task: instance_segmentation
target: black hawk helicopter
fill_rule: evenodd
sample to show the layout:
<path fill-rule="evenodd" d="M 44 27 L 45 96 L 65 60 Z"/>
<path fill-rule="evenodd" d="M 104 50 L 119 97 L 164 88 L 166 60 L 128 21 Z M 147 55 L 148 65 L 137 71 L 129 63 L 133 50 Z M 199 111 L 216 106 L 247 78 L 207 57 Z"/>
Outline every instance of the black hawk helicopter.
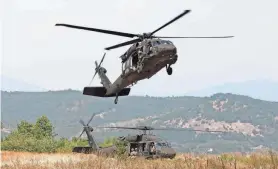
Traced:
<path fill-rule="evenodd" d="M 129 95 L 130 91 L 130 86 L 135 84 L 139 81 L 145 79 L 149 79 L 163 68 L 165 67 L 168 75 L 171 75 L 173 71 L 171 65 L 175 64 L 178 58 L 177 49 L 173 42 L 163 39 L 176 38 L 230 38 L 234 36 L 210 37 L 176 37 L 154 36 L 155 33 L 187 14 L 192 10 L 185 10 L 185 11 L 157 29 L 149 33 L 137 34 L 127 33 L 115 31 L 93 28 L 58 23 L 56 26 L 63 26 L 71 28 L 81 29 L 91 31 L 127 37 L 132 38 L 136 37 L 138 38 L 128 41 L 112 46 L 106 48 L 104 49 L 109 50 L 128 45 L 132 44 L 126 52 L 120 56 L 122 63 L 122 72 L 120 76 L 112 83 L 106 75 L 107 71 L 104 67 L 100 67 L 103 61 L 106 54 L 104 54 L 99 64 L 95 61 L 96 68 L 95 69 L 95 73 L 92 79 L 92 81 L 98 72 L 103 87 L 84 87 L 83 94 L 86 95 L 101 97 L 116 97 L 113 103 L 117 104 L 118 96 L 125 96 Z"/>
<path fill-rule="evenodd" d="M 133 157 L 142 157 L 147 159 L 164 158 L 168 158 L 172 159 L 176 156 L 176 152 L 169 142 L 153 134 L 146 132 L 153 130 L 187 131 L 208 132 L 217 132 L 226 133 L 223 131 L 201 130 L 190 129 L 178 128 L 155 128 L 148 126 L 127 127 L 123 127 L 117 126 L 119 127 L 94 127 L 97 128 L 124 129 L 140 130 L 144 132 L 141 134 L 121 136 L 116 139 L 120 141 L 124 141 L 127 143 L 126 148 L 126 152 L 128 156 Z M 107 147 L 103 148 L 98 146 L 94 138 L 91 133 L 94 129 L 89 124 L 90 122 L 96 114 L 94 114 L 86 125 L 81 119 L 80 122 L 84 127 L 83 131 L 79 137 L 83 134 L 84 130 L 86 132 L 88 139 L 89 147 L 74 147 L 72 152 L 79 153 L 95 153 L 99 155 L 109 156 L 113 156 L 117 150 L 117 147 L 114 145 Z"/>
<path fill-rule="evenodd" d="M 90 126 L 89 125 L 93 118 L 96 114 L 93 114 L 89 120 L 87 124 L 85 124 L 83 120 L 78 121 L 83 125 L 83 130 L 79 136 L 78 138 L 80 138 L 85 131 L 88 139 L 88 142 L 89 146 L 85 147 L 78 146 L 73 148 L 72 152 L 75 153 L 86 153 L 84 154 L 94 153 L 100 155 L 109 156 L 113 156 L 115 152 L 116 154 L 117 147 L 114 145 L 107 147 L 105 147 L 103 148 L 98 145 L 93 136 L 91 133 L 94 129 Z"/>

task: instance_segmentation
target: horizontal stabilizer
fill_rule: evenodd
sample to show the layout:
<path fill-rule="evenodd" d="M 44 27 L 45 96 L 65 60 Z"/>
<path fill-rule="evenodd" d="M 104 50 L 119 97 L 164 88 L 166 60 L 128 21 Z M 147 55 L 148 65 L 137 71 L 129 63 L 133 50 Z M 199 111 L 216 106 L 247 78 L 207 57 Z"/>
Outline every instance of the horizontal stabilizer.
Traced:
<path fill-rule="evenodd" d="M 108 95 L 104 95 L 106 94 L 106 88 L 104 87 L 84 87 L 83 94 L 83 95 L 87 95 L 99 97 L 116 97 L 116 93 Z M 130 92 L 131 89 L 129 88 L 125 88 L 121 90 L 118 94 L 118 96 L 128 96 Z"/>

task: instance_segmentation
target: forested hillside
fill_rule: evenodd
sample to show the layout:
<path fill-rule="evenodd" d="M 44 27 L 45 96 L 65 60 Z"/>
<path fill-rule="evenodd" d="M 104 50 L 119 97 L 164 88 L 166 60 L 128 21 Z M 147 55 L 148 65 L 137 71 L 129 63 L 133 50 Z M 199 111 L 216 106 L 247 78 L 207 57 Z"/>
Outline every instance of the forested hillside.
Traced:
<path fill-rule="evenodd" d="M 67 137 L 78 136 L 82 130 L 82 126 L 78 121 L 82 118 L 85 122 L 90 118 L 93 113 L 99 113 L 90 124 L 93 126 L 129 126 L 144 125 L 172 127 L 180 128 L 205 129 L 229 131 L 229 134 L 199 133 L 192 132 L 154 131 L 154 133 L 171 142 L 174 147 L 182 151 L 195 151 L 204 152 L 211 148 L 214 152 L 241 151 L 251 151 L 257 147 L 266 147 L 278 149 L 278 102 L 271 102 L 254 99 L 246 96 L 219 93 L 215 94 L 210 97 L 191 97 L 187 96 L 179 97 L 150 97 L 136 96 L 120 97 L 117 106 L 113 102 L 113 98 L 100 98 L 85 96 L 79 91 L 65 90 L 66 91 L 32 92 L 2 92 L 2 105 L 1 109 L 2 115 L 2 121 L 5 128 L 13 129 L 22 120 L 26 120 L 34 123 L 39 116 L 46 115 L 55 127 L 55 132 L 61 137 Z M 105 137 L 110 136 L 118 136 L 139 131 L 106 131 L 96 130 L 95 133 L 97 139 L 101 140 Z M 6 131 L 1 129 L 3 134 Z"/>

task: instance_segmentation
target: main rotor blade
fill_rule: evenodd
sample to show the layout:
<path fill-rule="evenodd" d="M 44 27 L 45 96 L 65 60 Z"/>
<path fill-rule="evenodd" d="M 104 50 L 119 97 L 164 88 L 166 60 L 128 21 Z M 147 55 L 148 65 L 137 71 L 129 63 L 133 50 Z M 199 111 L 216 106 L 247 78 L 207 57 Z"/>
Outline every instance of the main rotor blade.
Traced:
<path fill-rule="evenodd" d="M 169 37 L 165 36 L 167 37 L 161 36 L 153 36 L 156 38 L 231 38 L 235 36 L 226 36 L 212 37 Z"/>
<path fill-rule="evenodd" d="M 140 129 L 137 127 L 94 127 L 97 128 L 108 128 L 121 129 Z"/>
<path fill-rule="evenodd" d="M 102 29 L 93 28 L 80 26 L 66 24 L 62 24 L 58 23 L 59 24 L 55 24 L 55 26 L 63 26 L 72 28 L 81 29 L 85 30 L 98 32 L 103 33 L 115 35 L 127 37 L 134 38 L 132 37 L 136 37 L 139 35 L 129 33 L 114 31 Z"/>
<path fill-rule="evenodd" d="M 154 128 L 151 130 L 164 130 L 179 131 L 193 131 L 208 132 L 220 132 L 224 133 L 226 131 L 208 130 L 209 129 L 204 130 L 194 129 L 180 128 Z"/>
<path fill-rule="evenodd" d="M 106 128 L 121 129 L 128 129 L 143 130 L 164 130 L 179 131 L 193 131 L 208 132 L 220 132 L 224 133 L 225 131 L 209 130 L 202 130 L 194 129 L 178 128 L 154 128 L 146 126 L 132 127 L 122 127 L 118 126 L 120 127 L 95 127 L 98 128 Z"/>
<path fill-rule="evenodd" d="M 162 26 L 157 29 L 150 34 L 152 35 L 165 27 L 177 20 L 182 17 L 186 14 L 190 12 L 192 10 L 185 10 L 185 11 L 171 20 Z"/>
<path fill-rule="evenodd" d="M 108 50 L 120 47 L 135 43 L 142 41 L 138 38 L 136 39 L 135 39 L 121 43 L 116 45 L 105 48 L 107 50 Z"/>

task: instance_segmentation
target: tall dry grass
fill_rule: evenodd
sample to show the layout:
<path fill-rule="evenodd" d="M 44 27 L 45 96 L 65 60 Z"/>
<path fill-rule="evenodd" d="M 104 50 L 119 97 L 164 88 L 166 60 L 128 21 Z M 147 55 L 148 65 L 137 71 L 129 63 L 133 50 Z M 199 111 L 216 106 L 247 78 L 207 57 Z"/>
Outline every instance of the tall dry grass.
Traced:
<path fill-rule="evenodd" d="M 90 155 L 82 154 L 55 154 L 39 153 L 7 152 L 3 151 L 5 152 L 1 152 L 1 168 L 4 169 L 47 169 L 51 168 L 60 169 L 160 169 L 208 169 L 208 168 L 215 169 L 238 169 L 242 168 L 249 169 L 257 168 L 266 169 L 278 169 L 278 155 L 271 153 L 255 153 L 250 155 L 246 155 L 224 154 L 219 156 L 213 155 L 202 155 L 180 154 L 173 160 L 164 159 L 150 160 L 146 160 L 138 158 L 119 159 L 99 157 L 91 154 Z"/>

